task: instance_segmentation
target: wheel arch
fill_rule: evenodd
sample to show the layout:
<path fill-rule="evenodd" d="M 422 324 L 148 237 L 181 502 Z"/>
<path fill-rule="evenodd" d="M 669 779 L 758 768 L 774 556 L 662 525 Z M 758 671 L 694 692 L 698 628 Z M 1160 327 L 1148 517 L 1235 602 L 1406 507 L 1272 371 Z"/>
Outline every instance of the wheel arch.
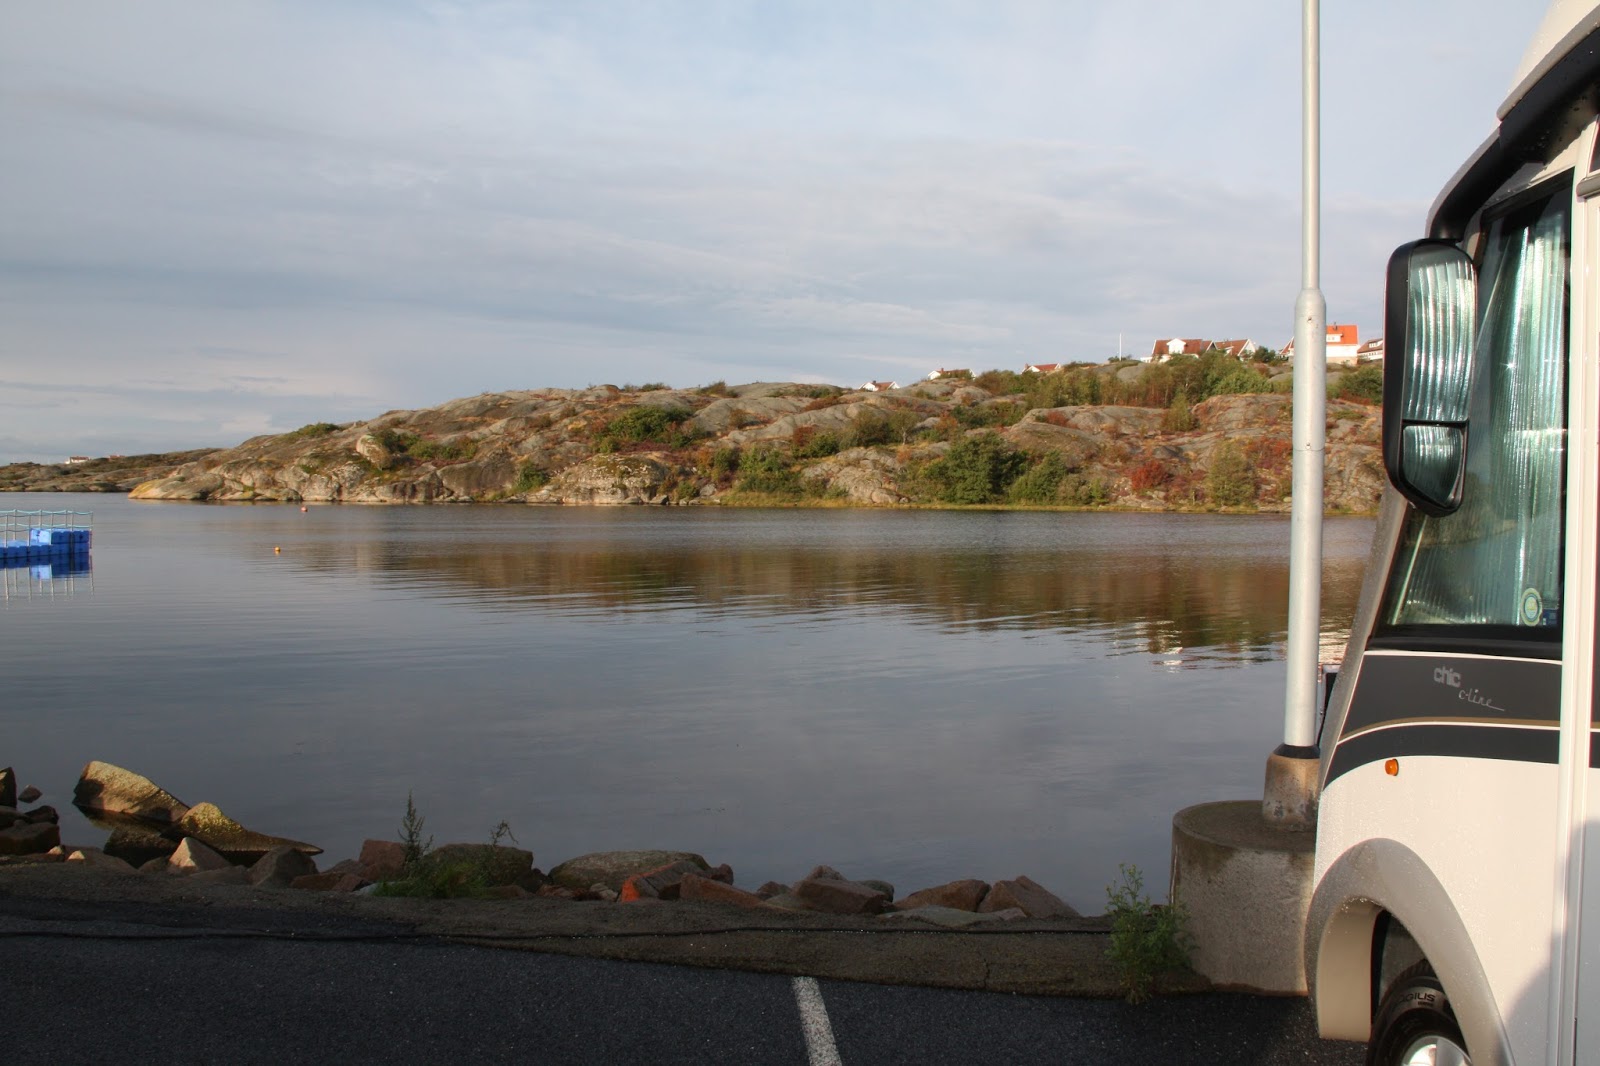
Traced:
<path fill-rule="evenodd" d="M 1491 988 L 1464 924 L 1445 889 L 1424 861 L 1397 841 L 1379 838 L 1358 843 L 1336 859 L 1319 880 L 1311 901 L 1305 933 L 1307 978 L 1316 1008 L 1320 1035 L 1329 1039 L 1370 1040 L 1375 1000 L 1373 954 L 1378 920 L 1386 913 L 1405 927 L 1446 988 L 1476 1066 L 1495 1066 L 1512 1062 L 1509 1040 Z"/>

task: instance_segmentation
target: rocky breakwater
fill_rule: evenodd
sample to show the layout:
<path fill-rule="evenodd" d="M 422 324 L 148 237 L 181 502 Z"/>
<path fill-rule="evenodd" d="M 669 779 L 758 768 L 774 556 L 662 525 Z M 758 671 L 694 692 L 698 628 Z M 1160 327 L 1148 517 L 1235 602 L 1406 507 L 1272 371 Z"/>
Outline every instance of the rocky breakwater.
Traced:
<path fill-rule="evenodd" d="M 190 807 L 146 777 L 97 760 L 86 765 L 74 790 L 74 804 L 109 833 L 101 847 L 61 844 L 55 810 L 45 806 L 23 813 L 15 804 L 40 798 L 37 788 L 17 792 L 12 770 L 0 771 L 0 864 L 72 863 L 127 876 L 183 876 L 196 882 L 274 889 L 442 898 L 528 899 L 646 905 L 685 901 L 767 910 L 922 922 L 949 928 L 1026 919 L 1077 919 L 1077 910 L 1025 876 L 992 883 L 968 878 L 897 895 L 894 885 L 876 878 L 851 879 L 830 866 L 818 865 L 792 883 L 768 882 L 754 889 L 740 887 L 728 864 L 713 866 L 700 854 L 684 851 L 647 850 L 588 853 L 559 863 L 546 874 L 533 866 L 533 851 L 500 843 L 500 830 L 491 843 L 423 844 L 414 832 L 409 840 L 367 839 L 359 855 L 319 870 L 315 845 L 249 830 L 207 802 Z"/>

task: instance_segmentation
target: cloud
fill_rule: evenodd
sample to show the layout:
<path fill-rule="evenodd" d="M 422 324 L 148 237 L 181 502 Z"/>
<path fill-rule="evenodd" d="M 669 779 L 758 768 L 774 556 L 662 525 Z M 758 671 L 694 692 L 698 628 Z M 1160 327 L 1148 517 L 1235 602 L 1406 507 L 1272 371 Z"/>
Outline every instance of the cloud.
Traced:
<path fill-rule="evenodd" d="M 288 427 L 434 403 L 485 389 L 663 379 L 683 384 L 773 376 L 849 381 L 936 365 L 1004 365 L 1106 356 L 1172 334 L 1287 340 L 1298 283 L 1297 25 L 1266 0 L 1227 0 L 1203 14 L 1177 3 L 849 4 L 349 4 L 127 5 L 87 3 L 41 8 L 0 41 L 0 196 L 0 359 L 41 403 L 87 403 L 103 389 L 130 401 L 94 407 L 100 427 L 168 446 L 229 443 L 233 425 Z M 1433 47 L 1465 48 L 1481 68 L 1498 51 L 1467 30 L 1481 17 L 1441 2 L 1398 13 L 1362 0 L 1327 13 L 1325 283 L 1331 315 L 1375 331 L 1386 249 L 1415 233 L 1436 187 L 1472 146 L 1501 88 Z M 39 406 L 17 412 L 16 435 L 53 455 L 74 434 Z M 1429 114 L 1430 137 L 1416 136 L 1416 113 Z"/>

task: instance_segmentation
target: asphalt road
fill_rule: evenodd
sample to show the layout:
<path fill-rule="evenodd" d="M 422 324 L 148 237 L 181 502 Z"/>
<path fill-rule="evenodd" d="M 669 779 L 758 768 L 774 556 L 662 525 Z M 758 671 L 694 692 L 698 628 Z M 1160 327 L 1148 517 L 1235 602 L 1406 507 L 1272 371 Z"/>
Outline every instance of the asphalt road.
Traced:
<path fill-rule="evenodd" d="M 403 936 L 378 923 L 305 928 L 261 935 L 227 926 L 177 928 L 121 911 L 115 920 L 0 915 L 5 1007 L 0 1058 L 10 1064 L 99 1062 L 228 1063 L 366 1062 L 753 1063 L 797 1064 L 972 1063 L 1355 1064 L 1363 1059 L 1359 1046 L 1318 1041 L 1306 1001 L 1214 994 L 1168 997 L 1137 1007 L 1114 1001 L 889 986 L 507 950 Z"/>

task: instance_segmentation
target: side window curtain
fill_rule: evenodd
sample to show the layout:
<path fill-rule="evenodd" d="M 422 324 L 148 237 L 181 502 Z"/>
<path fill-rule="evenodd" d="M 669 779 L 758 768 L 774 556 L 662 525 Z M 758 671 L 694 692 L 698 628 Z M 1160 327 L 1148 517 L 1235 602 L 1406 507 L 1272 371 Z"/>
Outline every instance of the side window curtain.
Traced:
<path fill-rule="evenodd" d="M 1383 617 L 1390 626 L 1443 625 L 1540 627 L 1548 637 L 1560 621 L 1569 249 L 1569 194 L 1564 192 L 1496 219 L 1489 227 L 1480 275 L 1477 380 L 1474 385 L 1463 507 L 1445 518 L 1409 514 Z"/>

